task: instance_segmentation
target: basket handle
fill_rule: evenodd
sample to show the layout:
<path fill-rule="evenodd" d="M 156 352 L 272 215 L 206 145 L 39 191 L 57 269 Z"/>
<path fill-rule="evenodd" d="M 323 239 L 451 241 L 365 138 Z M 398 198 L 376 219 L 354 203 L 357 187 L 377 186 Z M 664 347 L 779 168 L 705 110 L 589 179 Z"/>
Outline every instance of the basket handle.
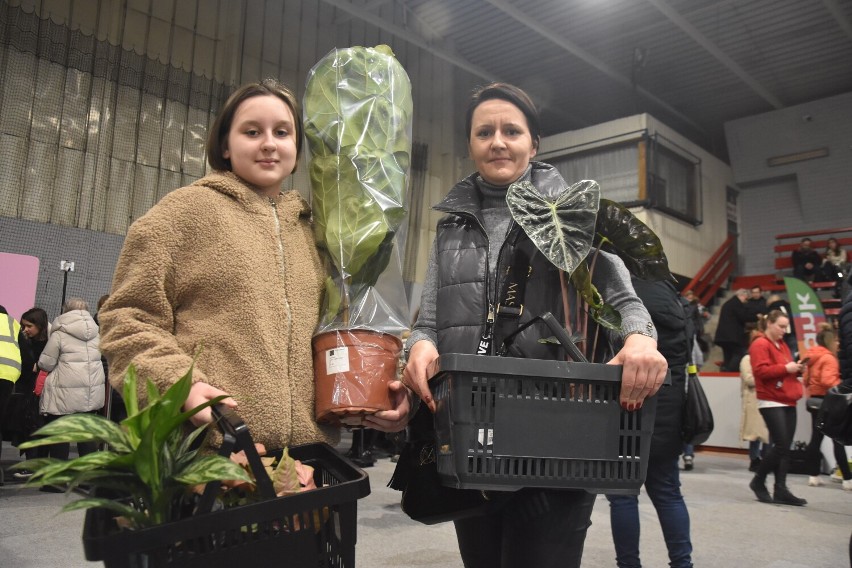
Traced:
<path fill-rule="evenodd" d="M 518 334 L 538 321 L 544 322 L 554 334 L 560 343 L 574 362 L 578 362 L 587 363 L 588 361 L 581 351 L 577 348 L 564 328 L 549 311 L 533 318 L 528 322 L 521 326 L 505 339 L 503 343 L 504 347 L 508 343 Z"/>
<path fill-rule="evenodd" d="M 255 477 L 257 488 L 262 498 L 269 500 L 276 497 L 272 483 L 263 465 L 245 422 L 230 408 L 222 404 L 218 404 L 211 407 L 215 422 L 222 432 L 223 442 L 219 451 L 219 455 L 228 458 L 235 451 L 243 450 L 248 460 L 251 470 Z M 196 508 L 196 515 L 210 512 L 221 485 L 215 481 L 207 484 Z"/>

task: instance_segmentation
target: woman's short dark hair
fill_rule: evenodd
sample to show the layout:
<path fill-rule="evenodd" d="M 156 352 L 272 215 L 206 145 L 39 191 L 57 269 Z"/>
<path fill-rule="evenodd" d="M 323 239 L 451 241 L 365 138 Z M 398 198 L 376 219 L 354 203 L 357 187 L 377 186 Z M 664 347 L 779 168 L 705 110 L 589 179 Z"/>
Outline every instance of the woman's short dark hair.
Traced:
<path fill-rule="evenodd" d="M 293 115 L 294 121 L 297 154 L 295 163 L 292 173 L 296 171 L 302 151 L 303 125 L 299 104 L 295 96 L 291 90 L 274 79 L 266 79 L 260 82 L 248 83 L 238 88 L 227 100 L 214 121 L 208 133 L 206 152 L 208 162 L 212 168 L 218 171 L 232 171 L 230 160 L 225 158 L 224 154 L 227 149 L 227 138 L 232 125 L 234 116 L 240 104 L 250 98 L 257 96 L 275 96 L 282 100 L 290 109 Z"/>
<path fill-rule="evenodd" d="M 471 131 L 473 114 L 476 108 L 485 101 L 497 99 L 506 101 L 516 106 L 524 115 L 528 124 L 534 148 L 538 149 L 540 138 L 540 123 L 538 111 L 528 94 L 518 87 L 505 83 L 495 82 L 475 90 L 471 96 L 466 114 L 466 137 L 469 142 Z"/>
<path fill-rule="evenodd" d="M 34 307 L 23 313 L 20 319 L 28 321 L 36 327 L 40 331 L 35 339 L 43 340 L 47 340 L 48 330 L 48 317 L 46 311 L 40 308 Z"/>

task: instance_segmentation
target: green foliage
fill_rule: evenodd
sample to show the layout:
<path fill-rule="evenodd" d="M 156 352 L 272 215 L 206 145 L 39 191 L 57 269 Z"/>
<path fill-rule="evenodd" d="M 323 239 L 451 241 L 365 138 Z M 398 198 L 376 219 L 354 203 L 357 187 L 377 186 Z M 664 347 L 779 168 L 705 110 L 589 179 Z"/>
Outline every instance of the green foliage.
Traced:
<path fill-rule="evenodd" d="M 197 449 L 192 449 L 193 443 L 206 429 L 206 424 L 185 435 L 184 429 L 191 417 L 202 410 L 219 402 L 225 397 L 218 397 L 188 411 L 182 411 L 192 384 L 192 368 L 161 395 L 151 381 L 147 381 L 148 404 L 140 409 L 136 395 L 137 379 L 135 367 L 131 365 L 127 371 L 123 393 L 128 417 L 119 425 L 99 415 L 79 414 L 64 416 L 43 427 L 33 435 L 38 437 L 19 446 L 24 449 L 65 442 L 92 442 L 105 443 L 109 449 L 66 461 L 49 458 L 41 458 L 16 464 L 15 469 L 28 469 L 34 472 L 27 482 L 28 486 L 58 485 L 72 488 L 81 484 L 113 491 L 127 499 L 84 498 L 64 506 L 65 511 L 91 507 L 106 507 L 125 517 L 133 528 L 140 528 L 175 520 L 188 495 L 188 488 L 213 481 L 230 480 L 252 481 L 244 469 L 227 458 L 200 454 Z"/>
<path fill-rule="evenodd" d="M 405 216 L 404 208 L 411 154 L 411 131 L 413 110 L 408 76 L 387 45 L 374 48 L 355 47 L 333 50 L 315 65 L 310 73 L 303 102 L 305 130 L 311 154 L 309 168 L 312 190 L 315 234 L 318 244 L 326 249 L 336 271 L 337 289 L 336 297 L 326 301 L 324 322 L 340 319 L 346 326 L 350 307 L 375 284 L 390 258 L 382 249 L 392 238 Z"/>
<path fill-rule="evenodd" d="M 507 193 L 507 203 L 513 218 L 521 227 L 538 249 L 556 266 L 570 275 L 572 284 L 588 306 L 590 315 L 603 327 L 613 330 L 621 330 L 621 316 L 600 294 L 592 282 L 588 256 L 594 247 L 617 254 L 625 263 L 629 271 L 642 279 L 657 280 L 672 278 L 661 242 L 654 232 L 626 208 L 612 201 L 600 198 L 599 186 L 596 181 L 585 180 L 560 188 L 553 196 L 544 196 L 529 182 L 511 184 Z"/>

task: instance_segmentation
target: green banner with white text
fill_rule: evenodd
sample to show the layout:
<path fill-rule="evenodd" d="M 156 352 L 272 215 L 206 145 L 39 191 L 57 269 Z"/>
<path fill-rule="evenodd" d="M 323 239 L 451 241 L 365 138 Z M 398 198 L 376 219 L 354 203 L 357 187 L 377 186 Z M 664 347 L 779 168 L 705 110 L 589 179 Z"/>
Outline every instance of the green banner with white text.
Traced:
<path fill-rule="evenodd" d="M 816 338 L 820 324 L 826 321 L 824 310 L 816 291 L 807 283 L 799 279 L 785 276 L 784 281 L 793 317 L 793 323 L 798 344 L 800 354 L 804 354 L 808 349 L 816 344 Z"/>

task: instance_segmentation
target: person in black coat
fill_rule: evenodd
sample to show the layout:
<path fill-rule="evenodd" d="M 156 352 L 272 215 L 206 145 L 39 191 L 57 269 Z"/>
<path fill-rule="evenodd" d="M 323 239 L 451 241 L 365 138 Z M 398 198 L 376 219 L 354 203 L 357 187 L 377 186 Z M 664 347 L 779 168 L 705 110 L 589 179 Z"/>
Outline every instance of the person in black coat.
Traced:
<path fill-rule="evenodd" d="M 792 253 L 793 273 L 794 277 L 808 282 L 813 282 L 821 266 L 822 260 L 821 256 L 816 250 L 812 248 L 812 240 L 806 237 L 802 239 L 799 248 Z"/>
<path fill-rule="evenodd" d="M 668 362 L 672 377 L 671 386 L 661 388 L 657 395 L 657 405 L 644 488 L 656 509 L 667 548 L 671 566 L 692 566 L 691 559 L 690 519 L 680 488 L 678 461 L 682 446 L 681 430 L 686 378 L 686 368 L 690 361 L 691 349 L 690 340 L 694 334 L 692 320 L 687 317 L 685 309 L 687 302 L 668 281 L 649 282 L 633 279 L 636 292 L 650 313 L 658 334 L 658 349 Z M 608 495 L 612 533 L 618 566 L 639 566 L 639 542 L 640 526 L 637 495 Z"/>
<path fill-rule="evenodd" d="M 767 299 L 763 296 L 763 292 L 760 285 L 755 285 L 750 290 L 749 296 L 745 304 L 747 309 L 756 322 L 759 315 L 768 313 Z"/>
<path fill-rule="evenodd" d="M 837 355 L 839 362 L 842 383 L 852 386 L 852 291 L 844 299 L 842 303 L 838 321 L 839 323 L 839 347 Z"/>
<path fill-rule="evenodd" d="M 740 361 L 747 351 L 746 335 L 745 328 L 746 324 L 757 320 L 757 316 L 749 312 L 745 304 L 749 292 L 745 289 L 738 289 L 735 294 L 722 305 L 713 342 L 722 348 L 724 361 L 721 370 L 731 372 L 738 372 Z"/>

